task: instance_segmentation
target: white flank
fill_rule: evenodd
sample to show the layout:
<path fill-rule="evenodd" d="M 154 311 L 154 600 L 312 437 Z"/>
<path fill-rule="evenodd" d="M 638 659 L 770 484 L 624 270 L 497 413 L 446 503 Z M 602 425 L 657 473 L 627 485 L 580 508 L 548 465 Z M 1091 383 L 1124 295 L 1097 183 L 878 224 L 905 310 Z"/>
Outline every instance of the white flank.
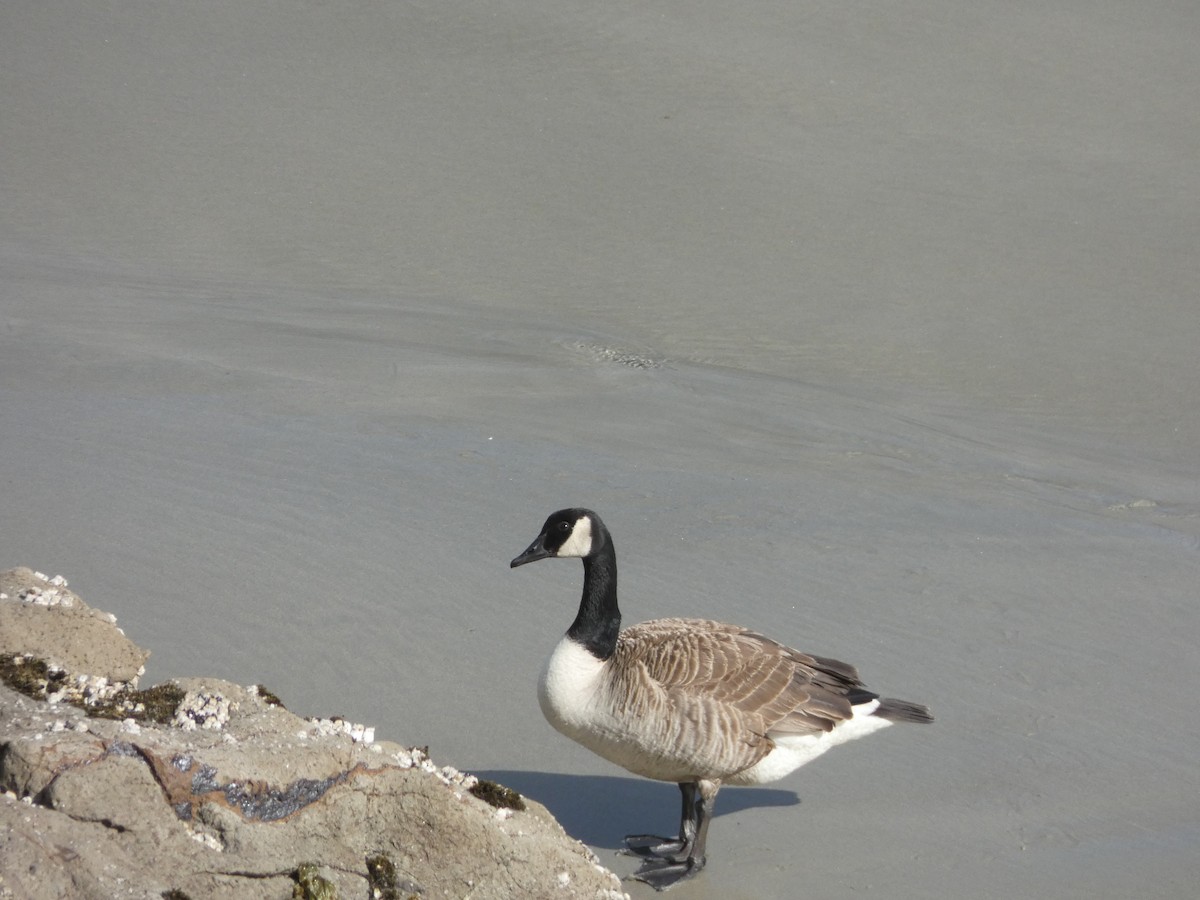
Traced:
<path fill-rule="evenodd" d="M 813 735 L 788 735 L 772 736 L 776 743 L 776 748 L 756 765 L 727 779 L 726 783 L 736 785 L 754 785 L 778 780 L 836 746 L 867 735 L 886 727 L 893 722 L 871 715 L 879 705 L 878 699 L 853 707 L 854 714 L 852 718 L 837 726 L 832 731 Z"/>
<path fill-rule="evenodd" d="M 556 554 L 559 558 L 586 557 L 591 552 L 592 542 L 592 525 L 591 518 L 585 515 L 577 520 L 569 537 Z"/>

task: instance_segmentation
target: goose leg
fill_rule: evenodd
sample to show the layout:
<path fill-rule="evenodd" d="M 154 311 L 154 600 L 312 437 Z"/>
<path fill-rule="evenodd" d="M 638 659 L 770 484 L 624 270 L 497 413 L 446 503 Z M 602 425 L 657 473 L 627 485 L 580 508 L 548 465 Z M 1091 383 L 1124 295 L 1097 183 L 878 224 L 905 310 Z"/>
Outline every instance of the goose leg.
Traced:
<path fill-rule="evenodd" d="M 625 835 L 624 841 L 626 846 L 621 852 L 625 854 L 647 858 L 659 858 L 673 861 L 687 847 L 690 835 L 695 835 L 695 804 L 696 784 L 689 782 L 678 784 L 682 797 L 680 837 L 673 838 L 650 834 Z"/>
<path fill-rule="evenodd" d="M 706 863 L 705 846 L 712 805 L 720 783 L 701 781 L 680 784 L 682 799 L 682 813 L 679 839 L 664 838 L 652 835 L 631 835 L 626 838 L 627 854 L 641 856 L 645 860 L 633 877 L 661 891 L 697 874 Z"/>

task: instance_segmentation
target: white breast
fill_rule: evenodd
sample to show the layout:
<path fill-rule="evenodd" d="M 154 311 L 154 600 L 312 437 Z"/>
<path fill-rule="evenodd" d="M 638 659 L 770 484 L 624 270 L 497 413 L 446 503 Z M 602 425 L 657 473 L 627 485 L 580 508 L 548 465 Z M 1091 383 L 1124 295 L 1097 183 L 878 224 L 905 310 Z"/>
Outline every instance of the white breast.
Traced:
<path fill-rule="evenodd" d="M 603 758 L 637 774 L 658 780 L 677 781 L 692 777 L 682 770 L 666 749 L 655 746 L 653 739 L 654 723 L 641 721 L 616 711 L 610 685 L 610 664 L 593 656 L 584 646 L 565 636 L 549 657 L 540 679 L 538 696 L 543 714 L 555 729 Z"/>
<path fill-rule="evenodd" d="M 568 637 L 563 637 L 547 661 L 540 677 L 538 695 L 543 714 L 557 730 L 576 739 L 575 732 L 587 728 L 593 717 L 596 695 L 601 685 L 606 663 L 592 655 L 584 646 Z"/>

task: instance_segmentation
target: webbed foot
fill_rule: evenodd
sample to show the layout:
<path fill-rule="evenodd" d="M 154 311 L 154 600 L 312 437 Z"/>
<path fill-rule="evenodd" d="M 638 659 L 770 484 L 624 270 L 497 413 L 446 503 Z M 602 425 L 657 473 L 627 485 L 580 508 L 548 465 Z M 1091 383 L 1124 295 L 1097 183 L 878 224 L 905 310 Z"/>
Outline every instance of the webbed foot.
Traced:
<path fill-rule="evenodd" d="M 698 874 L 704 868 L 705 858 L 695 859 L 689 857 L 679 861 L 655 858 L 648 858 L 639 869 L 630 877 L 649 885 L 658 891 L 664 891 Z"/>
<path fill-rule="evenodd" d="M 624 839 L 625 847 L 618 850 L 621 854 L 626 855 L 664 860 L 672 862 L 676 862 L 685 848 L 685 842 L 679 838 L 675 838 L 646 834 L 626 835 Z"/>

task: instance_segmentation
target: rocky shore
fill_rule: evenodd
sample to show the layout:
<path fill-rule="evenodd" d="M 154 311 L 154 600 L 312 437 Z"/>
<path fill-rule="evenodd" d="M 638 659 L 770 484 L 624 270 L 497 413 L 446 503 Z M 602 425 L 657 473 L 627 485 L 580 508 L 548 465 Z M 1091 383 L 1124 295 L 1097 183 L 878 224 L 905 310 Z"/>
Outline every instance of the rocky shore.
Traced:
<path fill-rule="evenodd" d="M 110 615 L 88 607 L 61 579 L 18 567 L 0 576 L 0 898 L 350 898 L 621 898 L 620 882 L 582 844 L 569 838 L 544 807 L 507 789 L 432 761 L 425 749 L 374 740 L 373 728 L 342 721 L 299 717 L 263 686 L 245 687 L 212 678 L 180 679 L 141 690 L 138 682 L 149 654 L 126 637 Z"/>

